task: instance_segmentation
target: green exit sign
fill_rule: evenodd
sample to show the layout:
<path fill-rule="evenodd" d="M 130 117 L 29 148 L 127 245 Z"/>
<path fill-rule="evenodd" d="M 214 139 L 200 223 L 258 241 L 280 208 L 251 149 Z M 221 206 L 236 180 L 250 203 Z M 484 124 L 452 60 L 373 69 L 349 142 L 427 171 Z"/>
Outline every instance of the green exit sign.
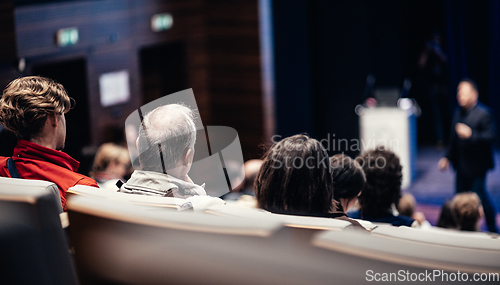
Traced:
<path fill-rule="evenodd" d="M 74 45 L 78 42 L 79 38 L 79 36 L 78 29 L 74 27 L 70 28 L 67 28 L 58 30 L 56 35 L 57 45 L 61 47 L 69 46 Z"/>
<path fill-rule="evenodd" d="M 171 28 L 173 24 L 173 18 L 171 14 L 165 13 L 161 13 L 163 14 L 156 14 L 152 16 L 151 21 L 151 28 L 154 32 L 158 32 L 166 30 Z"/>

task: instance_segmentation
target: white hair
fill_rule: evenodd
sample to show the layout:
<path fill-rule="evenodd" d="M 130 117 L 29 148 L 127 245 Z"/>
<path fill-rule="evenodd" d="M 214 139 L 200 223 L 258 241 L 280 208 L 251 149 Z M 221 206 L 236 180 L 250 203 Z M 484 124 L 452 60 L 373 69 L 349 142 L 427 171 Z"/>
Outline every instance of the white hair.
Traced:
<path fill-rule="evenodd" d="M 138 141 L 138 150 L 140 155 L 141 167 L 143 170 L 147 170 L 160 172 L 174 168 L 177 162 L 184 157 L 188 150 L 194 148 L 196 137 L 196 126 L 194 121 L 195 117 L 193 110 L 181 104 L 170 104 L 158 107 L 145 115 L 139 132 Z M 161 154 L 163 158 L 162 162 L 158 158 Z"/>

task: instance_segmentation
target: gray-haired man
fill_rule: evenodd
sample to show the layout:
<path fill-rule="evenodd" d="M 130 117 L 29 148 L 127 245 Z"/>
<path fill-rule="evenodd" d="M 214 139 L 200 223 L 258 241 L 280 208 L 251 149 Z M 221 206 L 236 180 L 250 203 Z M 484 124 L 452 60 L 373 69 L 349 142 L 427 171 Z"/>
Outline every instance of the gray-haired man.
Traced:
<path fill-rule="evenodd" d="M 188 174 L 192 164 L 194 155 L 194 146 L 196 138 L 196 129 L 193 112 L 190 108 L 177 104 L 169 104 L 157 108 L 145 115 L 142 121 L 137 140 L 137 147 L 139 154 L 140 170 L 135 170 L 128 182 L 120 187 L 120 192 L 145 195 L 185 198 L 195 195 L 206 195 L 204 188 L 193 183 Z"/>

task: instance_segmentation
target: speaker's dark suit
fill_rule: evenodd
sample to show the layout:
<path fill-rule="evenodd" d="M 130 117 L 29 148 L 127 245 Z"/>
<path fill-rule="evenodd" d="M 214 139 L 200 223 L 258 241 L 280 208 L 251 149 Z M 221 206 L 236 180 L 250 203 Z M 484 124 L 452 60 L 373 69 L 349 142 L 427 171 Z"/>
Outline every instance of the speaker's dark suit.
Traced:
<path fill-rule="evenodd" d="M 495 210 L 491 200 L 485 188 L 485 182 L 486 172 L 494 167 L 494 162 L 492 145 L 495 137 L 495 127 L 493 119 L 487 107 L 479 103 L 474 107 L 467 111 L 460 109 L 456 110 L 452 123 L 449 149 L 445 155 L 452 164 L 457 173 L 456 180 L 456 192 L 472 191 L 478 194 L 482 202 L 488 226 L 488 230 L 492 232 L 498 232 L 495 223 Z M 471 128 L 472 132 L 470 138 L 464 139 L 460 138 L 457 133 L 455 128 L 457 123 L 461 123 L 465 124 Z"/>

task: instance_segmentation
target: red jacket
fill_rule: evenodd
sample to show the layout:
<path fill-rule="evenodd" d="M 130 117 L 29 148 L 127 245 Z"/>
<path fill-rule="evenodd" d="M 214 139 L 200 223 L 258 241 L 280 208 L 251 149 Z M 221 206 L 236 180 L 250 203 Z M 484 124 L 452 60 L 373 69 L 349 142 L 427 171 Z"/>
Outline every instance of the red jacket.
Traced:
<path fill-rule="evenodd" d="M 42 180 L 47 181 L 54 182 L 59 188 L 62 205 L 64 210 L 66 210 L 66 192 L 69 188 L 78 184 L 98 187 L 97 183 L 92 179 L 86 176 L 76 173 L 80 163 L 64 152 L 55 150 L 24 140 L 19 140 L 13 154 L 13 159 L 18 172 L 21 178 L 26 179 Z M 7 165 L 7 161 L 9 157 L 0 157 L 0 176 L 7 177 L 11 177 Z"/>

